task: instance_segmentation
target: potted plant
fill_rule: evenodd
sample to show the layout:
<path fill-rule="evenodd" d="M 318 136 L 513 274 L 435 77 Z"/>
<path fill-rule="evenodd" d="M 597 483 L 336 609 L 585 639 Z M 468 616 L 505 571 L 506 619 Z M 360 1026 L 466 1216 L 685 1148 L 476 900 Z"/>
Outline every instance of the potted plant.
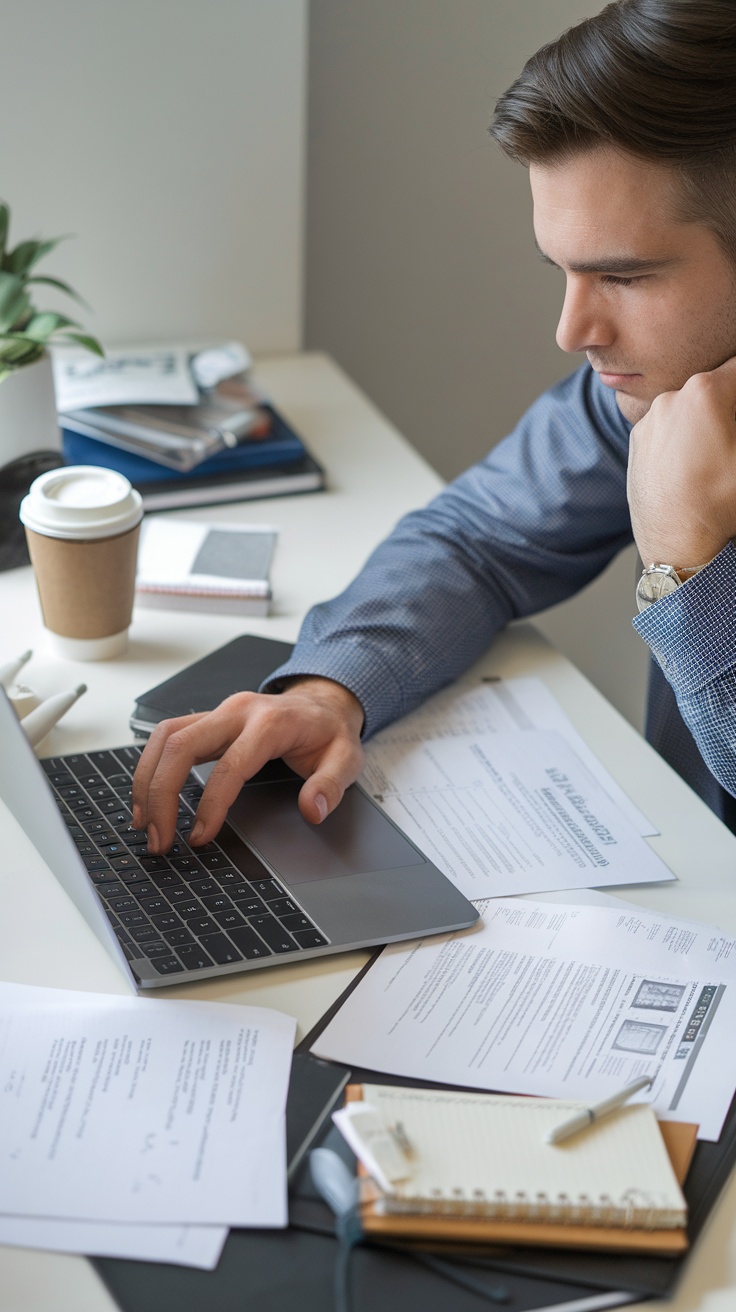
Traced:
<path fill-rule="evenodd" d="M 82 301 L 69 285 L 57 278 L 38 274 L 35 267 L 56 247 L 61 239 L 23 241 L 11 249 L 8 243 L 10 216 L 8 205 L 0 204 L 0 467 L 37 450 L 58 450 L 60 445 L 51 364 L 46 348 L 52 340 L 73 341 L 100 355 L 105 354 L 96 338 L 79 331 L 80 325 L 64 315 L 53 311 L 38 311 L 33 302 L 33 286 L 39 284 L 51 286 L 77 301 Z"/>

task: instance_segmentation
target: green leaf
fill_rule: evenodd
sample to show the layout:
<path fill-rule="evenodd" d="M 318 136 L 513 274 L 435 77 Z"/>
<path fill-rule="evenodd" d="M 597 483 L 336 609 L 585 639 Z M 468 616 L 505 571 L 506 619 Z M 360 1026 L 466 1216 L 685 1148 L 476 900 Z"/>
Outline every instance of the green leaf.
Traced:
<path fill-rule="evenodd" d="M 26 241 L 21 243 L 5 256 L 4 265 L 10 272 L 22 275 L 27 275 L 29 270 L 42 258 L 53 250 L 63 238 L 59 238 L 48 241 Z"/>
<path fill-rule="evenodd" d="M 0 337 L 0 360 L 6 363 L 11 362 L 17 364 L 29 362 L 39 357 L 43 351 L 43 344 L 19 335 Z"/>
<path fill-rule="evenodd" d="M 45 342 L 52 334 L 62 328 L 73 327 L 80 327 L 76 322 L 63 315 L 53 312 L 43 312 L 34 315 L 23 331 L 31 339 Z"/>
<path fill-rule="evenodd" d="M 26 280 L 27 284 L 35 284 L 40 283 L 52 286 L 63 292 L 88 309 L 90 308 L 87 302 L 66 283 L 60 279 L 48 276 L 35 275 Z"/>
<path fill-rule="evenodd" d="M 30 307 L 30 298 L 26 292 L 22 281 L 19 277 L 0 270 L 0 333 L 11 329 Z"/>
<path fill-rule="evenodd" d="M 66 331 L 60 334 L 60 335 L 67 339 L 72 340 L 86 349 L 104 358 L 105 354 L 104 349 L 97 339 L 89 335 Z"/>

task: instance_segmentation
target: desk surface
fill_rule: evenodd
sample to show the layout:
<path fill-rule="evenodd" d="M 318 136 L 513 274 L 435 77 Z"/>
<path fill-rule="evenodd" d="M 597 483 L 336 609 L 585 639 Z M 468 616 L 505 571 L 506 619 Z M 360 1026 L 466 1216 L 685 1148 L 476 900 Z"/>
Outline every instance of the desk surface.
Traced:
<path fill-rule="evenodd" d="M 405 511 L 422 504 L 441 487 L 440 479 L 333 364 L 320 355 L 261 362 L 258 377 L 330 473 L 327 493 L 181 512 L 190 518 L 274 524 L 280 533 L 273 573 L 275 612 L 266 620 L 143 610 L 135 612 L 128 655 L 113 662 L 83 665 L 57 660 L 47 649 L 30 568 L 0 575 L 0 663 L 31 646 L 35 654 L 24 675 L 45 696 L 85 680 L 90 690 L 42 745 L 47 755 L 131 742 L 128 718 L 137 695 L 244 630 L 293 641 L 306 608 L 344 588 L 371 550 Z M 568 660 L 552 649 L 530 624 L 507 630 L 479 666 L 479 672 L 505 675 L 534 674 L 542 678 L 610 770 L 662 831 L 652 844 L 678 877 L 678 883 L 621 890 L 621 894 L 646 906 L 736 929 L 736 840 Z M 6 852 L 0 875 L 5 910 L 0 922 L 0 975 L 6 980 L 109 992 L 125 992 L 126 982 L 0 802 L 0 825 Z M 366 956 L 355 953 L 160 991 L 160 997 L 198 997 L 276 1007 L 297 1016 L 301 1037 L 357 972 Z M 112 1312 L 115 1306 L 91 1267 L 83 1259 L 0 1248 L 0 1312 Z M 736 1184 L 731 1183 L 692 1256 L 676 1298 L 662 1306 L 672 1312 L 731 1312 L 736 1305 Z M 33 939 L 17 930 L 26 918 L 30 888 L 36 909 Z"/>

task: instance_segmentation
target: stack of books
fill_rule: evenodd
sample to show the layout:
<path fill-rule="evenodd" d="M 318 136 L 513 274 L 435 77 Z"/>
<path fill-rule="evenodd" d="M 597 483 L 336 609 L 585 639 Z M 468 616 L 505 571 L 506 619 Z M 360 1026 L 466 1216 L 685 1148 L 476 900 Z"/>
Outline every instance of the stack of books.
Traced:
<path fill-rule="evenodd" d="M 91 379 L 90 396 L 101 395 L 103 399 L 83 406 L 65 399 L 85 397 L 78 380 L 57 379 L 64 458 L 70 464 L 100 465 L 123 473 L 142 495 L 145 511 L 203 505 L 318 490 L 325 485 L 324 472 L 286 420 L 253 389 L 244 370 L 204 386 L 197 382 L 197 364 L 213 352 L 179 360 L 180 352 L 150 352 L 158 383 L 168 388 L 168 400 L 161 404 L 150 398 L 151 379 L 141 367 L 149 360 L 144 352 L 112 352 L 103 364 L 110 378 Z M 174 391 L 171 380 L 176 369 L 183 375 Z M 137 400 L 135 386 L 144 387 Z"/>

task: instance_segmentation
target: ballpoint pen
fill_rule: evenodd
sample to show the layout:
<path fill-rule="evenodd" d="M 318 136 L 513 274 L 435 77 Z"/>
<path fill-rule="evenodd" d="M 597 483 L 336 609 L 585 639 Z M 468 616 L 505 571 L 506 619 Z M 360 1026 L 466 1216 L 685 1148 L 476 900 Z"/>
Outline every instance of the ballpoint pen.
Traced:
<path fill-rule="evenodd" d="M 653 1079 L 650 1075 L 639 1078 L 612 1095 L 598 1103 L 585 1108 L 548 1131 L 545 1137 L 545 1142 L 555 1144 L 567 1139 L 586 1128 L 623 1104 L 636 1093 L 652 1085 Z"/>
<path fill-rule="evenodd" d="M 29 649 L 15 659 L 0 666 L 0 684 L 6 687 L 8 687 L 20 670 L 32 656 L 32 651 Z"/>
<path fill-rule="evenodd" d="M 68 692 L 56 694 L 48 698 L 32 711 L 21 721 L 22 727 L 31 745 L 35 746 L 43 739 L 66 712 L 87 689 L 85 684 L 81 684 Z"/>

